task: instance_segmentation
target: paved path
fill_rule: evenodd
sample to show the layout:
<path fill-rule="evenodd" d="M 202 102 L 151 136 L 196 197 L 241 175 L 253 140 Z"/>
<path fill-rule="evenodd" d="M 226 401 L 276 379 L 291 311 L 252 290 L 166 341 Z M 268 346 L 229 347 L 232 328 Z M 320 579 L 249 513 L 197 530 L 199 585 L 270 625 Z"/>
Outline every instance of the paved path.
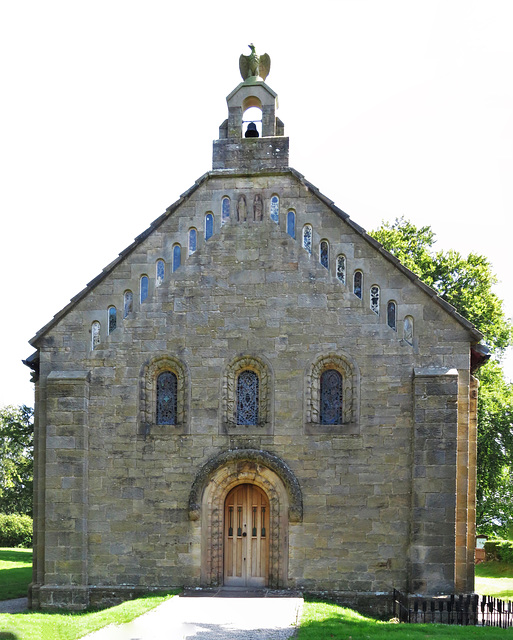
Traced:
<path fill-rule="evenodd" d="M 301 594 L 293 593 L 284 598 L 284 592 L 260 591 L 237 591 L 220 589 L 216 590 L 188 591 L 165 602 L 153 610 L 126 624 L 118 626 L 110 626 L 87 636 L 81 640 L 287 640 L 295 634 L 295 626 L 299 621 L 303 600 Z"/>

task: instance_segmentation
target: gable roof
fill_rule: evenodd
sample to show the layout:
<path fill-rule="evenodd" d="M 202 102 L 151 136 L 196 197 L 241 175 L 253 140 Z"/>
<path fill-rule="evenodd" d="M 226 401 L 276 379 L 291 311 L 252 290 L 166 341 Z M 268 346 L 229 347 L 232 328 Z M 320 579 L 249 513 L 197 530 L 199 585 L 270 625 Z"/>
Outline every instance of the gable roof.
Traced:
<path fill-rule="evenodd" d="M 407 268 L 361 227 L 352 220 L 348 214 L 338 207 L 314 185 L 295 169 L 289 167 L 285 169 L 270 169 L 258 172 L 229 169 L 215 169 L 204 174 L 170 206 L 166 210 L 163 214 L 153 221 L 148 228 L 135 238 L 131 244 L 119 253 L 118 257 L 109 264 L 92 280 L 78 294 L 29 340 L 30 344 L 36 348 L 43 337 L 52 328 L 102 281 L 154 231 L 166 221 L 181 205 L 185 203 L 196 190 L 209 179 L 213 177 L 267 175 L 291 175 L 330 209 L 387 260 L 391 263 L 470 333 L 471 338 L 477 343 L 483 338 L 483 334 L 477 330 L 475 326 L 457 312 L 455 308 L 440 297 L 434 289 L 427 285 L 415 274 Z"/>

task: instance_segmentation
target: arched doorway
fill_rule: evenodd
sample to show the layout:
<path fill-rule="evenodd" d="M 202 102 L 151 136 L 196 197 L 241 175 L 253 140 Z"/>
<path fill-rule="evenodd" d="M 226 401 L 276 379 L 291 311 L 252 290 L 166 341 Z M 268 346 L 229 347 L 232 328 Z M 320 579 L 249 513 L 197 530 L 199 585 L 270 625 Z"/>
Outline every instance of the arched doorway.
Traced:
<path fill-rule="evenodd" d="M 224 513 L 224 585 L 229 586 L 251 586 L 264 587 L 268 585 L 269 565 L 269 501 L 264 491 L 254 484 L 240 484 L 233 488 L 226 497 Z"/>

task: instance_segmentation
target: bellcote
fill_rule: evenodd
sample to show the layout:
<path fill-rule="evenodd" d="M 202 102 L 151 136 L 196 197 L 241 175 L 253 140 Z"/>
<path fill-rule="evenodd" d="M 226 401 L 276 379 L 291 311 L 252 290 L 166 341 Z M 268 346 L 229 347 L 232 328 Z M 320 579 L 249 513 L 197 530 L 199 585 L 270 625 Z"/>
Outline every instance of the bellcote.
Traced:
<path fill-rule="evenodd" d="M 213 169 L 236 169 L 255 172 L 288 167 L 289 139 L 284 136 L 284 124 L 275 114 L 278 107 L 277 94 L 264 82 L 270 70 L 270 59 L 268 55 L 258 56 L 253 45 L 249 45 L 251 50 L 251 56 L 240 55 L 239 65 L 243 81 L 227 97 L 228 117 L 219 128 L 219 139 L 214 141 L 213 150 Z M 249 108 L 256 108 L 261 114 L 260 119 L 245 120 L 244 115 Z M 256 122 L 261 125 L 261 138 L 257 129 Z"/>

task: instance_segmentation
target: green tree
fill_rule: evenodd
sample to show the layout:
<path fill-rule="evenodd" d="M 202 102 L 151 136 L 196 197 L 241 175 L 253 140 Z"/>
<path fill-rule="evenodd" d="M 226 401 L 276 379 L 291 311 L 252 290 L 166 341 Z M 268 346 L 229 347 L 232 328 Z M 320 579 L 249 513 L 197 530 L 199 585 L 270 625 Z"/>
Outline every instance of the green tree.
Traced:
<path fill-rule="evenodd" d="M 32 515 L 33 461 L 33 410 L 24 405 L 19 407 L 7 406 L 0 410 L 0 513 L 9 514 L 14 513 Z"/>
<path fill-rule="evenodd" d="M 487 258 L 471 252 L 466 258 L 456 251 L 434 251 L 435 235 L 430 226 L 418 228 L 409 221 L 401 218 L 392 223 L 383 222 L 381 227 L 369 233 L 390 252 L 449 303 L 484 335 L 484 340 L 496 358 L 500 359 L 504 351 L 513 341 L 513 326 L 505 314 L 502 300 L 491 290 L 498 281 Z M 500 533 L 504 535 L 513 521 L 513 506 L 509 508 L 513 494 L 512 478 L 510 471 L 513 467 L 513 385 L 506 383 L 501 366 L 497 361 L 491 360 L 478 371 L 477 375 L 480 380 L 478 411 L 477 506 L 477 523 L 480 531 Z"/>

